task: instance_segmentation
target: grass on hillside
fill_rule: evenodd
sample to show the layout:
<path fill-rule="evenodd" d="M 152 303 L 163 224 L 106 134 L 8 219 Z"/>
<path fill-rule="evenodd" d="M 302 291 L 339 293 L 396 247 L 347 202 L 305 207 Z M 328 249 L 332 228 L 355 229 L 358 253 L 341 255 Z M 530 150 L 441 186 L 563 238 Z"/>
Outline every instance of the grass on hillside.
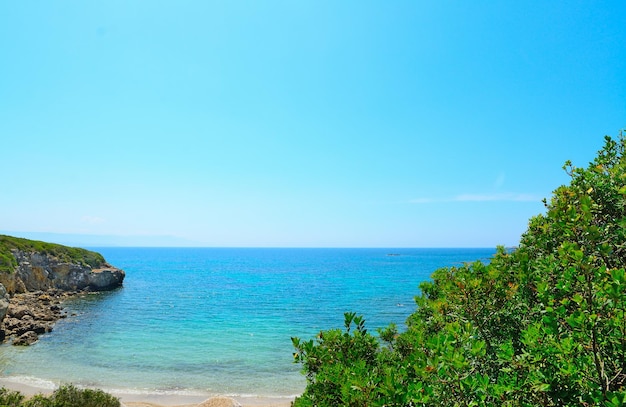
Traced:
<path fill-rule="evenodd" d="M 55 257 L 60 261 L 64 262 L 68 262 L 91 266 L 93 268 L 99 267 L 105 263 L 104 257 L 98 253 L 84 249 L 65 246 L 57 244 L 15 237 L 4 235 L 0 235 L 0 272 L 8 273 L 12 273 L 18 265 L 16 260 L 11 251 L 13 249 L 20 250 L 26 252 L 38 252 L 48 254 Z"/>

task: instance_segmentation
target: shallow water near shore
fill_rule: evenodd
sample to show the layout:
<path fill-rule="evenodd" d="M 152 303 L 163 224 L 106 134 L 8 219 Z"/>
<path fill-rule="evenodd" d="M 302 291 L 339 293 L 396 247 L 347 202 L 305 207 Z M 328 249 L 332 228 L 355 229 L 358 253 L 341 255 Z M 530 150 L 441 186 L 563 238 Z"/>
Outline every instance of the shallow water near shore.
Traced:
<path fill-rule="evenodd" d="M 344 311 L 354 311 L 365 316 L 367 328 L 372 332 L 393 322 L 401 326 L 415 308 L 413 298 L 418 292 L 418 286 L 437 268 L 491 257 L 494 249 L 262 249 L 168 248 L 95 248 L 112 264 L 127 271 L 124 287 L 112 292 L 88 295 L 64 303 L 70 317 L 58 322 L 51 334 L 42 336 L 36 344 L 27 348 L 0 345 L 0 373 L 5 378 L 45 386 L 68 382 L 116 391 L 192 395 L 221 394 L 243 396 L 291 396 L 301 393 L 306 385 L 299 366 L 293 363 L 290 337 L 313 338 L 321 329 L 342 328 Z"/>

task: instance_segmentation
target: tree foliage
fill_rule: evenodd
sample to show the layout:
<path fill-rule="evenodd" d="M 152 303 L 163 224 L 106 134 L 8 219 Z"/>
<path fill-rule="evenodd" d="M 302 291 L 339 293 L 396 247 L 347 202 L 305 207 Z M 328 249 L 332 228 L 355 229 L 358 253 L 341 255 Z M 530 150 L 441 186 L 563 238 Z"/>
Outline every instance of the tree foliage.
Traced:
<path fill-rule="evenodd" d="M 394 326 L 380 331 L 378 337 L 367 332 L 363 318 L 351 313 L 346 314 L 345 332 L 340 330 L 322 331 L 315 340 L 305 341 L 293 337 L 296 362 L 301 363 L 307 379 L 307 387 L 294 406 L 416 406 L 421 405 L 456 406 L 620 406 L 626 404 L 626 172 L 625 139 L 621 133 L 618 141 L 606 136 L 604 147 L 587 168 L 576 168 L 568 161 L 563 168 L 570 177 L 570 184 L 556 189 L 543 214 L 531 218 L 518 248 L 509 251 L 500 246 L 487 264 L 480 262 L 436 270 L 430 280 L 420 285 L 421 294 L 416 297 L 417 309 L 408 319 L 406 330 L 399 334 Z"/>

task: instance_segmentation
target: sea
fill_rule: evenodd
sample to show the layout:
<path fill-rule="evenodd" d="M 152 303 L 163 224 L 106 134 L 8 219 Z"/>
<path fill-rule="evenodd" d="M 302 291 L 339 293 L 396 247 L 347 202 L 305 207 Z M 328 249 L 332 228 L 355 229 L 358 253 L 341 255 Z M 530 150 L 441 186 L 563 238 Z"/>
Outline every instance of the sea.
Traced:
<path fill-rule="evenodd" d="M 103 254 L 109 263 L 126 271 L 124 287 L 110 292 L 84 295 L 64 303 L 68 317 L 59 321 L 50 334 L 42 335 L 37 343 L 29 347 L 0 346 L 0 378 L 45 387 L 68 383 L 119 392 L 222 395 L 260 397 L 292 397 L 302 392 L 306 384 L 300 365 L 294 363 L 291 338 L 312 339 L 322 330 L 343 328 L 344 312 L 354 312 L 364 316 L 366 327 L 372 334 L 394 322 L 402 331 L 406 319 L 415 309 L 414 297 L 419 293 L 419 284 L 427 280 L 436 269 L 480 260 L 488 261 L 496 249 L 387 249 L 171 248 L 89 248 Z"/>

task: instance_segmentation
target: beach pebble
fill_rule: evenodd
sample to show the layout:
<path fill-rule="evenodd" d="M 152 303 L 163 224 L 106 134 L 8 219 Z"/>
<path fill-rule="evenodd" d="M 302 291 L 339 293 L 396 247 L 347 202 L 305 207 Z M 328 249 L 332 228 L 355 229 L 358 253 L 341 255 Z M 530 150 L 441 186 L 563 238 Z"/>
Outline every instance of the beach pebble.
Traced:
<path fill-rule="evenodd" d="M 199 404 L 198 407 L 241 407 L 241 404 L 231 398 L 225 397 L 213 397 Z"/>

